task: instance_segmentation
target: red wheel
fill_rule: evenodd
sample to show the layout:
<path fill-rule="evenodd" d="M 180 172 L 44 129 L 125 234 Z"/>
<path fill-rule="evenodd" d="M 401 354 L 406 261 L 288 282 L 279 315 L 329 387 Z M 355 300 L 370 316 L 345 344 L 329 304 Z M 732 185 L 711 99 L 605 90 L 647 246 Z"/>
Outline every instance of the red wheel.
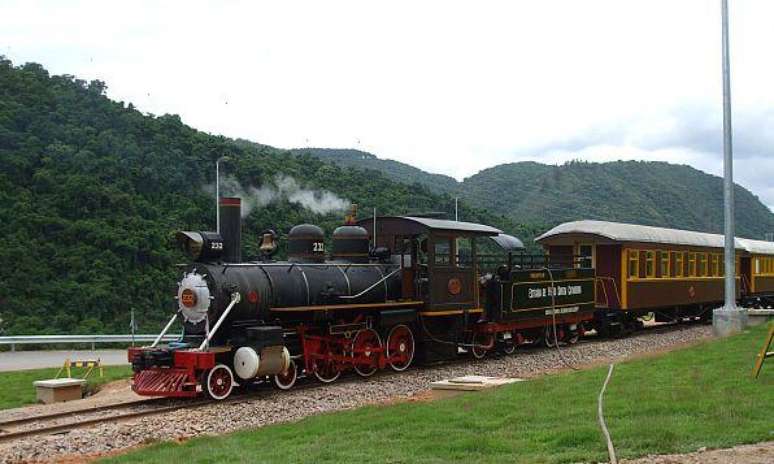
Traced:
<path fill-rule="evenodd" d="M 287 369 L 283 372 L 275 375 L 273 379 L 275 385 L 278 389 L 283 390 L 287 390 L 291 389 L 294 385 L 297 379 L 297 370 L 295 362 L 293 359 L 291 359 Z"/>
<path fill-rule="evenodd" d="M 488 334 L 478 333 L 473 336 L 473 340 L 471 349 L 473 356 L 477 359 L 481 359 L 485 357 L 488 351 L 493 345 L 493 334 Z"/>
<path fill-rule="evenodd" d="M 406 370 L 411 364 L 413 360 L 415 350 L 415 346 L 413 334 L 410 328 L 406 325 L 400 324 L 392 328 L 388 334 L 386 346 L 386 354 L 389 364 L 394 371 L 400 372 Z"/>
<path fill-rule="evenodd" d="M 377 332 L 372 329 L 365 329 L 357 332 L 353 340 L 351 349 L 353 358 L 353 366 L 355 371 L 362 377 L 369 377 L 377 372 L 379 365 L 379 353 L 382 347 L 382 342 Z"/>
<path fill-rule="evenodd" d="M 340 356 L 343 354 L 341 348 L 336 344 L 325 342 L 320 343 L 320 353 L 321 357 L 316 357 L 313 361 L 313 368 L 315 377 L 320 381 L 324 383 L 331 383 L 338 379 L 341 373 L 338 361 L 331 358 L 335 356 Z"/>
<path fill-rule="evenodd" d="M 205 389 L 207 395 L 216 400 L 222 400 L 228 397 L 232 392 L 234 385 L 234 379 L 233 374 L 230 368 L 223 364 L 219 364 L 209 370 L 206 376 Z"/>

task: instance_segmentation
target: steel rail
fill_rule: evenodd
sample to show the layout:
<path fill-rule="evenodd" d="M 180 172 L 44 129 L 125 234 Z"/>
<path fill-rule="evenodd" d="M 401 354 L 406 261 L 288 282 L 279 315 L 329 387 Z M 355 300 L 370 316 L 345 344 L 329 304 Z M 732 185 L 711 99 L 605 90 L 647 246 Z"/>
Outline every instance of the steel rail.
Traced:
<path fill-rule="evenodd" d="M 169 398 L 150 398 L 125 402 L 72 410 L 52 413 L 27 416 L 19 418 L 0 421 L 0 435 L 2 435 L 2 431 L 11 426 L 16 426 L 32 422 L 48 420 L 64 417 L 71 415 L 83 414 L 87 414 L 116 409 L 126 408 L 134 406 L 164 402 L 168 402 Z"/>
<path fill-rule="evenodd" d="M 181 403 L 176 405 L 131 412 L 115 415 L 111 415 L 68 422 L 36 428 L 0 433 L 0 443 L 31 436 L 59 433 L 107 422 L 123 421 L 138 418 L 172 412 L 185 408 L 192 409 L 216 403 L 214 400 L 202 400 L 196 403 Z M 92 413 L 132 406 L 134 404 L 121 404 L 85 411 L 72 411 L 61 414 L 54 414 L 30 419 L 22 422 L 29 423 L 37 421 L 44 421 L 87 413 Z M 4 425 L 15 422 L 8 420 Z"/>

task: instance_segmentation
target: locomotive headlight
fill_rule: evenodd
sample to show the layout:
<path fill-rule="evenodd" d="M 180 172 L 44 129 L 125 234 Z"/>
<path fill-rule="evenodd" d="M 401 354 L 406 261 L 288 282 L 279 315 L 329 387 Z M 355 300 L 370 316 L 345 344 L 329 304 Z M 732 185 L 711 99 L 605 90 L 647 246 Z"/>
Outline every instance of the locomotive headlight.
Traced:
<path fill-rule="evenodd" d="M 188 308 L 195 308 L 197 301 L 197 297 L 195 292 L 191 288 L 186 288 L 181 292 L 180 301 L 182 305 Z"/>
<path fill-rule="evenodd" d="M 185 320 L 191 323 L 198 323 L 202 321 L 206 318 L 210 304 L 210 291 L 204 277 L 196 272 L 192 272 L 185 275 L 179 285 L 178 292 L 178 306 Z"/>
<path fill-rule="evenodd" d="M 223 238 L 217 232 L 208 232 L 178 231 L 175 237 L 182 250 L 195 260 L 214 260 L 220 257 L 224 250 Z"/>

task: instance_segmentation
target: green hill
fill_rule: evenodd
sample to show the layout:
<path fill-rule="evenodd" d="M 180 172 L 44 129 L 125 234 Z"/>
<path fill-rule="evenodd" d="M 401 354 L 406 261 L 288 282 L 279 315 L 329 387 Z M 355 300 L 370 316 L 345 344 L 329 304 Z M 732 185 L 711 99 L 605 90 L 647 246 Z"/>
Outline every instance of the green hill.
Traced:
<path fill-rule="evenodd" d="M 258 233 L 269 226 L 284 235 L 292 225 L 304 222 L 319 223 L 329 234 L 344 216 L 329 206 L 357 202 L 365 216 L 375 207 L 380 214 L 402 214 L 425 211 L 453 211 L 454 199 L 420 187 L 397 183 L 375 173 L 340 167 L 314 157 L 215 136 L 188 127 L 175 115 L 143 115 L 131 105 L 105 98 L 105 84 L 99 81 L 86 82 L 70 76 L 50 76 L 44 68 L 34 63 L 16 67 L 0 56 L 0 234 L 5 241 L 0 252 L 0 330 L 8 334 L 108 332 L 126 333 L 129 329 L 130 313 L 134 308 L 141 331 L 154 331 L 172 312 L 175 285 L 179 276 L 175 264 L 185 261 L 172 244 L 174 230 L 212 230 L 215 224 L 213 199 L 205 187 L 214 183 L 214 160 L 226 154 L 232 159 L 222 167 L 227 180 L 224 190 L 239 189 L 254 206 L 245 220 L 243 242 L 246 257 L 256 256 Z M 468 220 L 489 223 L 522 236 L 532 236 L 537 230 L 515 225 L 503 217 L 460 204 L 461 214 Z"/>
<path fill-rule="evenodd" d="M 530 162 L 501 165 L 480 172 L 464 181 L 465 199 L 475 205 L 490 204 L 492 211 L 500 212 L 521 222 L 556 223 L 581 219 L 598 219 L 721 233 L 723 229 L 723 192 L 722 179 L 683 165 L 675 165 L 662 162 L 620 161 L 607 163 L 572 162 L 557 167 Z M 737 235 L 753 238 L 763 238 L 765 233 L 774 231 L 774 214 L 749 191 L 737 185 L 735 193 Z"/>
<path fill-rule="evenodd" d="M 582 219 L 598 219 L 721 233 L 723 226 L 722 206 L 723 198 L 722 179 L 702 172 L 688 166 L 658 162 L 624 161 L 604 163 L 572 162 L 558 166 L 526 162 L 499 165 L 482 171 L 460 182 L 446 176 L 432 174 L 399 162 L 380 159 L 371 154 L 353 150 L 299 149 L 298 152 L 308 153 L 344 166 L 377 171 L 396 181 L 422 185 L 435 192 L 456 195 L 475 206 L 506 216 L 519 223 L 554 225 L 566 221 Z M 762 239 L 766 232 L 774 232 L 774 214 L 749 191 L 737 185 L 735 190 L 736 204 L 737 235 Z"/>
<path fill-rule="evenodd" d="M 411 184 L 418 184 L 428 188 L 437 193 L 455 193 L 458 188 L 458 182 L 450 176 L 429 173 L 413 166 L 393 160 L 381 159 L 374 155 L 363 151 L 351 149 L 310 148 L 290 150 L 298 154 L 310 154 L 324 160 L 333 162 L 340 166 L 377 171 L 381 173 L 386 177 L 395 181 Z"/>

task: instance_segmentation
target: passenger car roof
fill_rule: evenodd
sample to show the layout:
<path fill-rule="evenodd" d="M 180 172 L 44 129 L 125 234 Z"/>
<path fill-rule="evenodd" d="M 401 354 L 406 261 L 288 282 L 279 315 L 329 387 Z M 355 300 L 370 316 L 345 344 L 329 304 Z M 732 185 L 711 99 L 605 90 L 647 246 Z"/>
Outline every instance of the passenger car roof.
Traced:
<path fill-rule="evenodd" d="M 584 220 L 564 223 L 557 226 L 536 238 L 535 241 L 539 243 L 548 239 L 567 234 L 582 234 L 595 235 L 619 242 L 638 242 L 718 248 L 723 248 L 725 241 L 723 235 L 659 227 L 614 222 L 590 220 Z M 735 248 L 754 254 L 769 254 L 774 255 L 774 242 L 739 238 L 735 238 Z"/>
<path fill-rule="evenodd" d="M 736 238 L 737 245 L 741 244 L 742 248 L 752 254 L 759 254 L 774 255 L 774 242 L 750 239 L 740 238 Z"/>
<path fill-rule="evenodd" d="M 380 228 L 387 226 L 387 228 L 397 231 L 402 229 L 408 232 L 412 231 L 415 232 L 420 230 L 439 231 L 457 232 L 465 234 L 495 236 L 503 232 L 493 227 L 481 224 L 466 222 L 421 217 L 403 216 L 383 216 L 376 218 L 377 224 L 380 224 Z M 358 225 L 365 227 L 370 230 L 370 228 L 373 224 L 373 219 L 363 219 L 358 221 Z"/>
<path fill-rule="evenodd" d="M 521 250 L 525 249 L 523 242 L 519 239 L 513 236 L 506 234 L 502 233 L 498 235 L 490 237 L 496 244 L 506 251 L 512 251 Z"/>

